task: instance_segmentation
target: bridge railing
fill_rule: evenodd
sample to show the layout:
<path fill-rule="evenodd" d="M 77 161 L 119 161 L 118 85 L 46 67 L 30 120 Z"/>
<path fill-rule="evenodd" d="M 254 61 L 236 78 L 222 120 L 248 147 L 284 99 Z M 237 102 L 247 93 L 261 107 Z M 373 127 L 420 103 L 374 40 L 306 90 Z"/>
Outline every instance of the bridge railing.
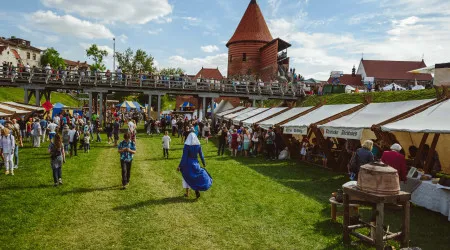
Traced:
<path fill-rule="evenodd" d="M 67 86 L 121 87 L 132 89 L 132 88 L 139 89 L 172 90 L 208 92 L 230 93 L 255 95 L 284 96 L 299 96 L 304 94 L 302 88 L 295 84 L 286 84 L 274 82 L 266 83 L 261 82 L 243 81 L 192 80 L 181 77 L 165 77 L 140 74 L 136 75 L 128 75 L 123 73 L 107 72 L 73 71 L 68 71 L 54 72 L 49 70 L 37 71 L 29 71 L 23 70 L 21 71 L 0 72 L 0 78 L 6 79 L 11 82 L 40 84 L 53 86 L 58 85 Z"/>

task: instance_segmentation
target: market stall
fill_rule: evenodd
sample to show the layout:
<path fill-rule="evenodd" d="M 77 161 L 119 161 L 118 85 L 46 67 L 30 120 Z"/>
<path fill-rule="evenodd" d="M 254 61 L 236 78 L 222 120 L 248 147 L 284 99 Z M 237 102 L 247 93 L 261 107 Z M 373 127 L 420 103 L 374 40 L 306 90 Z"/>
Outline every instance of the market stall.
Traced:
<path fill-rule="evenodd" d="M 390 83 L 392 84 L 387 85 L 384 87 L 383 88 L 384 91 L 401 90 L 405 90 L 407 89 L 395 83 Z"/>
<path fill-rule="evenodd" d="M 226 111 L 234 109 L 233 105 L 230 102 L 223 100 L 215 107 L 214 112 L 216 114 L 220 114 Z M 216 116 L 217 118 L 217 115 Z"/>
<path fill-rule="evenodd" d="M 133 102 L 129 101 L 126 101 L 122 103 L 117 105 L 116 107 L 120 108 L 120 109 L 128 111 L 128 112 L 132 110 L 133 109 L 137 109 L 137 108 Z"/>
<path fill-rule="evenodd" d="M 277 125 L 281 125 L 289 121 L 297 118 L 303 114 L 304 114 L 314 108 L 315 107 L 297 107 L 287 110 L 287 111 L 280 114 L 269 119 L 263 121 L 257 124 L 260 126 L 260 127 L 267 130 L 269 127 L 273 127 Z"/>
<path fill-rule="evenodd" d="M 238 106 L 238 107 L 224 111 L 216 114 L 216 118 L 221 119 L 226 115 L 238 112 L 246 108 L 242 106 Z"/>
<path fill-rule="evenodd" d="M 3 104 L 16 108 L 25 110 L 34 111 L 44 111 L 46 110 L 42 107 L 35 106 L 23 104 L 15 102 L 5 102 L 1 104 Z"/>
<path fill-rule="evenodd" d="M 0 117 L 4 118 L 5 117 L 9 117 L 13 115 L 12 113 L 8 113 L 0 112 Z"/>
<path fill-rule="evenodd" d="M 57 115 L 58 115 L 63 112 L 64 108 L 66 108 L 68 107 L 61 103 L 57 103 L 53 105 L 52 114 L 52 118 Z"/>
<path fill-rule="evenodd" d="M 7 114 L 11 114 L 12 116 L 16 115 L 20 116 L 29 114 L 32 112 L 30 111 L 29 111 L 17 108 L 12 107 L 2 103 L 0 103 L 0 112 L 2 112 Z"/>
<path fill-rule="evenodd" d="M 232 119 L 233 124 L 235 125 L 239 125 L 242 121 L 252 117 L 259 114 L 266 112 L 270 108 L 257 108 L 248 112 L 246 112 L 237 116 Z"/>
<path fill-rule="evenodd" d="M 132 101 L 132 102 L 136 108 L 136 110 L 140 112 L 143 108 L 143 106 L 137 102 L 136 101 Z"/>
<path fill-rule="evenodd" d="M 235 113 L 228 114 L 223 117 L 225 121 L 230 121 L 236 117 L 245 113 L 250 112 L 258 108 L 253 107 L 249 107 Z"/>
<path fill-rule="evenodd" d="M 249 127 L 260 122 L 271 118 L 280 114 L 290 109 L 286 107 L 275 107 L 277 108 L 272 108 L 264 112 L 252 117 L 242 121 L 244 125 L 245 126 Z"/>

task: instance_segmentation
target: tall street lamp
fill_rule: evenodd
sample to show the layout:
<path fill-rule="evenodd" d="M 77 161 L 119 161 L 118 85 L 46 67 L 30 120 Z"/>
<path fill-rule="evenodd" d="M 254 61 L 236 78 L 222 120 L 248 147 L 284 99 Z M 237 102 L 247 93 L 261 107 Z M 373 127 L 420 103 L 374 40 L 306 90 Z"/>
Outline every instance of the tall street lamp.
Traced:
<path fill-rule="evenodd" d="M 116 68 L 115 67 L 115 56 L 116 58 L 115 51 L 115 36 L 113 39 L 113 70 L 112 68 L 113 72 L 114 72 Z"/>

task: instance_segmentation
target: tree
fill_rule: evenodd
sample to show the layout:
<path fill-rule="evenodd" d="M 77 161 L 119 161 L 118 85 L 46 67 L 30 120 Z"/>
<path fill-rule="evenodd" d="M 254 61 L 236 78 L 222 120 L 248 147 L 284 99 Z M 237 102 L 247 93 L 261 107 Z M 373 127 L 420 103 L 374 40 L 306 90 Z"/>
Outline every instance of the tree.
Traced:
<path fill-rule="evenodd" d="M 95 62 L 93 63 L 95 64 L 91 65 L 91 69 L 95 70 L 104 71 L 105 71 L 106 68 L 104 64 L 103 63 L 103 58 L 107 56 L 108 54 L 109 53 L 105 50 L 100 50 L 96 44 L 92 44 L 90 48 L 86 49 L 86 55 Z"/>
<path fill-rule="evenodd" d="M 185 73 L 185 71 L 183 69 L 179 68 L 164 68 L 160 70 L 160 74 L 163 75 L 180 75 Z"/>
<path fill-rule="evenodd" d="M 123 52 L 116 52 L 116 57 L 118 61 L 119 65 L 124 72 L 130 72 L 136 74 L 140 72 L 149 73 L 153 73 L 155 70 L 154 63 L 154 59 L 151 55 L 147 54 L 144 50 L 140 49 L 136 50 L 136 54 L 130 47 Z"/>
<path fill-rule="evenodd" d="M 45 67 L 49 63 L 52 68 L 56 68 L 61 67 L 65 68 L 65 63 L 64 59 L 61 58 L 59 52 L 57 51 L 53 48 L 47 48 L 43 53 L 40 60 L 41 66 Z"/>

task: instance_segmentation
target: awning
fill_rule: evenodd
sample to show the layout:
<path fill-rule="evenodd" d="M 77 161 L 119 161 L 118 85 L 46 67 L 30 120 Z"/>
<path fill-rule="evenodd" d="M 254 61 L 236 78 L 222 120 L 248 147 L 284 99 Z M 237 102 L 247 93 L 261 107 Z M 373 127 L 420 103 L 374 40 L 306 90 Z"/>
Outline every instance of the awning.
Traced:
<path fill-rule="evenodd" d="M 29 105 L 13 102 L 5 102 L 2 104 L 6 104 L 6 105 L 14 107 L 27 109 L 35 111 L 44 111 L 44 108 L 36 106 Z"/>
<path fill-rule="evenodd" d="M 12 113 L 21 114 L 27 114 L 31 112 L 29 111 L 27 111 L 14 108 L 10 106 L 4 104 L 0 104 L 0 109 L 4 110 L 9 111 Z"/>
<path fill-rule="evenodd" d="M 395 131 L 403 132 L 426 133 L 433 133 L 450 134 L 450 118 L 449 114 L 450 108 L 450 100 L 448 100 L 443 102 L 436 105 L 430 107 L 422 112 L 421 112 L 410 117 L 393 123 L 387 124 L 381 127 L 382 131 L 386 131 L 390 132 Z"/>
<path fill-rule="evenodd" d="M 238 107 L 231 109 L 225 111 L 217 114 L 216 117 L 221 118 L 225 116 L 226 115 L 236 112 L 240 111 L 246 108 L 242 106 L 238 106 Z"/>
<path fill-rule="evenodd" d="M 235 125 L 239 125 L 241 121 L 245 120 L 259 114 L 264 112 L 270 109 L 268 108 L 258 108 L 248 112 L 244 113 L 234 118 L 233 119 L 233 124 Z"/>
<path fill-rule="evenodd" d="M 286 107 L 278 107 L 276 108 L 272 108 L 265 112 L 259 114 L 243 121 L 244 126 L 246 126 L 248 127 L 258 123 L 259 122 L 276 114 L 285 111 L 289 109 Z"/>
<path fill-rule="evenodd" d="M 8 117 L 12 115 L 12 114 L 1 112 L 0 113 L 0 117 Z"/>
<path fill-rule="evenodd" d="M 226 115 L 224 117 L 225 120 L 231 120 L 236 117 L 242 114 L 252 111 L 256 109 L 255 107 L 251 107 L 247 108 L 238 112 Z"/>
<path fill-rule="evenodd" d="M 321 121 L 325 119 L 333 116 L 356 107 L 360 104 L 344 104 L 342 105 L 326 105 L 319 108 L 313 111 L 283 125 L 282 126 L 284 129 L 284 134 L 293 134 L 308 135 L 308 129 L 310 125 Z"/>
<path fill-rule="evenodd" d="M 312 108 L 313 107 L 300 107 L 296 108 L 293 108 L 276 116 L 264 121 L 259 123 L 259 126 L 264 129 L 267 129 L 281 123 L 293 118 L 293 117 L 302 113 Z"/>
<path fill-rule="evenodd" d="M 355 139 L 359 140 L 362 138 L 363 130 L 371 128 L 372 126 L 383 122 L 427 103 L 432 102 L 430 98 L 425 100 L 420 100 L 399 102 L 381 103 L 372 103 L 361 109 L 356 112 L 320 126 L 319 127 L 324 130 L 324 137 L 334 137 L 348 139 Z"/>
<path fill-rule="evenodd" d="M 408 72 L 408 73 L 419 74 L 434 74 L 435 70 L 435 65 L 431 66 L 418 69 L 413 70 Z"/>

